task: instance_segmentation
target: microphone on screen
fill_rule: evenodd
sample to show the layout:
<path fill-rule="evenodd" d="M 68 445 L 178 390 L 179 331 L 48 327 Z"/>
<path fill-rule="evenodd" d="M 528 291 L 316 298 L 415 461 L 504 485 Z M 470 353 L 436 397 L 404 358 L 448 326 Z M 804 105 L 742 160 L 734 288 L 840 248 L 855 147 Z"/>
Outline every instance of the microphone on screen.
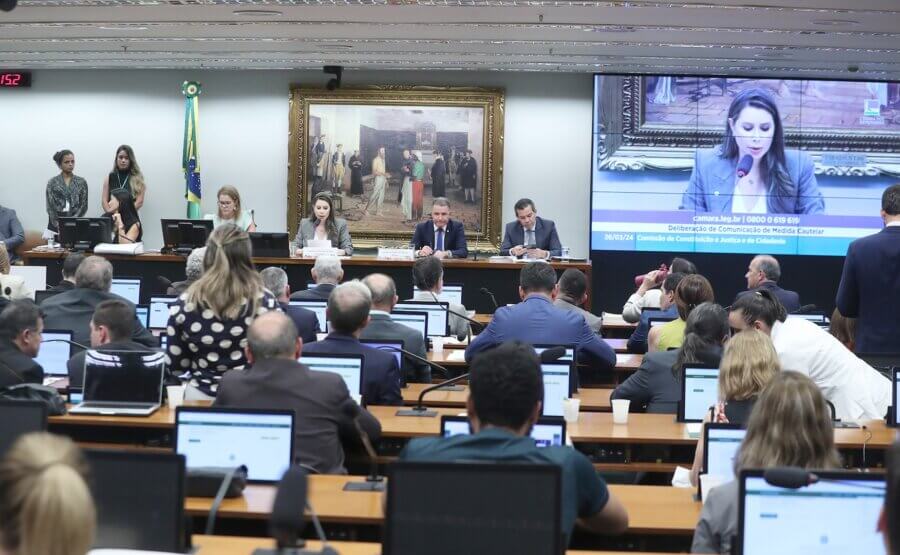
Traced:
<path fill-rule="evenodd" d="M 739 162 L 737 166 L 736 173 L 738 178 L 742 178 L 746 176 L 749 172 L 752 167 L 753 163 L 753 158 L 748 154 L 742 157 Z"/>

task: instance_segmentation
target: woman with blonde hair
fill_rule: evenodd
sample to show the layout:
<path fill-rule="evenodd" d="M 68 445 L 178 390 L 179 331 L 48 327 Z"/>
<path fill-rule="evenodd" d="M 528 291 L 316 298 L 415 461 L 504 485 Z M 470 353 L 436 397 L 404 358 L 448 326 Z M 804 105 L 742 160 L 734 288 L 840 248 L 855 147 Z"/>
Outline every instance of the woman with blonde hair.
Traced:
<path fill-rule="evenodd" d="M 0 297 L 10 300 L 15 300 L 28 298 L 33 300 L 34 294 L 25 282 L 24 278 L 20 276 L 10 274 L 11 268 L 9 254 L 4 243 L 0 240 Z"/>
<path fill-rule="evenodd" d="M 247 342 L 247 330 L 255 317 L 277 307 L 276 299 L 264 289 L 263 283 L 252 262 L 249 235 L 233 224 L 227 223 L 213 230 L 208 240 L 204 260 L 204 272 L 171 307 L 167 328 L 169 365 L 173 372 L 189 371 L 192 375 L 186 395 L 187 399 L 202 399 L 215 397 L 220 379 L 227 370 L 244 368 L 247 363 L 244 352 Z"/>
<path fill-rule="evenodd" d="M 836 469 L 840 467 L 840 458 L 834 444 L 834 434 L 831 421 L 831 412 L 821 392 L 814 382 L 804 375 L 794 371 L 784 371 L 777 374 L 764 389 L 753 409 L 748 423 L 746 435 L 735 458 L 734 467 L 736 476 L 742 469 L 762 469 L 784 466 L 791 466 L 820 470 Z M 730 554 L 733 540 L 737 530 L 739 486 L 737 480 L 711 489 L 705 501 L 693 540 L 692 553 L 711 553 Z"/>
<path fill-rule="evenodd" d="M 720 365 L 718 384 L 718 394 L 719 402 L 704 419 L 704 422 L 730 423 L 745 427 L 749 419 L 753 407 L 762 391 L 780 370 L 780 363 L 770 338 L 759 330 L 749 329 L 736 334 L 726 345 Z M 697 485 L 702 464 L 704 439 L 702 433 L 697 445 L 691 475 L 691 483 Z"/>
<path fill-rule="evenodd" d="M 251 212 L 242 210 L 241 197 L 239 191 L 233 186 L 227 185 L 220 188 L 217 194 L 217 212 L 214 214 L 206 214 L 205 219 L 213 221 L 216 228 L 226 223 L 233 223 L 243 231 L 253 232 L 257 229 Z"/>
<path fill-rule="evenodd" d="M 86 469 L 79 450 L 70 439 L 43 433 L 32 433 L 20 437 L 0 461 L 0 551 L 6 555 L 85 555 L 92 545 L 96 520 L 96 510 L 85 479 Z"/>

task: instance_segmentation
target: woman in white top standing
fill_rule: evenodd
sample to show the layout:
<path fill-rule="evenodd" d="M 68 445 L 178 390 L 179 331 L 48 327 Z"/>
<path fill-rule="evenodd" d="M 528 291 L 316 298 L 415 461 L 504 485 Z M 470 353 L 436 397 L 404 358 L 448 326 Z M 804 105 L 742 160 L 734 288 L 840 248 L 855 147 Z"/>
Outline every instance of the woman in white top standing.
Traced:
<path fill-rule="evenodd" d="M 240 194 L 235 187 L 226 185 L 220 188 L 217 194 L 217 214 L 206 214 L 205 219 L 213 221 L 215 229 L 226 223 L 231 223 L 236 225 L 241 231 L 252 232 L 256 231 L 256 226 L 251 213 L 242 209 Z"/>

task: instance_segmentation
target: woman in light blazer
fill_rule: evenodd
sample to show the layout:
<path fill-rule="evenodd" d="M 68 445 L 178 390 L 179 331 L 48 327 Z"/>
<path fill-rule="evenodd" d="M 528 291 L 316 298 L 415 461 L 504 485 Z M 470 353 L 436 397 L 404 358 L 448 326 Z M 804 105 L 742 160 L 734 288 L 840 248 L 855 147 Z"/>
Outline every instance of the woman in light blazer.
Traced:
<path fill-rule="evenodd" d="M 303 250 L 310 240 L 322 240 L 327 239 L 331 241 L 332 247 L 342 250 L 344 252 L 338 254 L 352 255 L 353 247 L 346 220 L 342 218 L 336 218 L 334 214 L 331 196 L 324 192 L 316 195 L 311 204 L 310 217 L 301 220 L 295 240 L 297 245 L 296 256 L 302 256 Z"/>

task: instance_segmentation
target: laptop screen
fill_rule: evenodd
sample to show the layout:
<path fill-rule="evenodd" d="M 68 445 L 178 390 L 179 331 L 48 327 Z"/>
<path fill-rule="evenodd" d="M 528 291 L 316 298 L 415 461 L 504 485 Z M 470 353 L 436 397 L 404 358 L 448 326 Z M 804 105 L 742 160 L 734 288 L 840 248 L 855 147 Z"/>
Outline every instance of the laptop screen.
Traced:
<path fill-rule="evenodd" d="M 715 368 L 700 368 L 687 366 L 684 370 L 683 396 L 680 406 L 680 422 L 701 422 L 711 407 L 715 405 L 718 399 L 718 376 L 719 370 Z"/>
<path fill-rule="evenodd" d="M 47 376 L 68 376 L 67 362 L 71 357 L 72 345 L 63 341 L 53 341 L 56 340 L 72 340 L 72 332 L 68 330 L 56 330 L 44 329 L 42 333 L 42 339 L 38 355 L 34 359 L 43 369 Z"/>
<path fill-rule="evenodd" d="M 462 306 L 463 284 L 450 284 L 444 283 L 441 293 L 436 295 L 439 301 L 458 304 Z M 421 290 L 416 288 L 413 292 L 417 294 L 422 292 Z"/>
<path fill-rule="evenodd" d="M 734 425 L 724 424 L 714 424 L 706 423 L 705 429 L 703 473 L 715 476 L 722 477 L 724 481 L 730 481 L 734 479 L 734 459 L 746 433 L 746 429 L 742 429 Z"/>
<path fill-rule="evenodd" d="M 893 387 L 893 402 L 891 411 L 892 417 L 892 426 L 896 427 L 900 427 L 900 404 L 898 404 L 898 399 L 900 399 L 900 367 L 892 367 Z"/>
<path fill-rule="evenodd" d="M 150 298 L 149 313 L 149 328 L 154 329 L 166 329 L 169 317 L 169 305 L 177 301 L 178 296 L 153 296 Z"/>
<path fill-rule="evenodd" d="M 140 303 L 141 278 L 113 278 L 111 283 L 110 292 L 126 299 L 134 304 Z"/>
<path fill-rule="evenodd" d="M 788 318 L 794 318 L 803 319 L 815 323 L 819 325 L 824 325 L 828 323 L 828 320 L 825 314 L 821 313 L 808 313 L 804 314 L 788 314 Z"/>
<path fill-rule="evenodd" d="M 665 324 L 676 319 L 676 317 L 672 316 L 667 316 L 661 315 L 659 316 L 655 316 L 648 318 L 648 322 L 651 328 L 654 327 Z"/>
<path fill-rule="evenodd" d="M 398 367 L 402 367 L 402 353 L 395 349 L 403 349 L 403 341 L 375 340 L 369 339 L 365 339 L 360 341 L 363 344 L 376 349 L 382 350 L 391 354 L 395 357 Z"/>
<path fill-rule="evenodd" d="M 38 401 L 8 400 L 0 400 L 0 459 L 19 437 L 28 433 L 46 430 L 47 426 L 47 409 L 43 402 Z"/>
<path fill-rule="evenodd" d="M 557 446 L 561 446 L 565 444 L 565 420 L 554 418 L 540 418 L 532 429 L 530 436 L 535 442 L 537 447 Z M 450 437 L 458 435 L 469 435 L 471 432 L 467 417 L 443 415 L 441 422 L 441 435 L 444 437 Z"/>
<path fill-rule="evenodd" d="M 438 303 L 430 302 L 407 301 L 396 304 L 394 310 L 401 311 L 426 312 L 428 316 L 427 336 L 447 337 L 449 331 L 448 322 L 448 315 L 449 305 L 445 302 Z"/>
<path fill-rule="evenodd" d="M 548 349 L 558 347 L 565 347 L 565 354 L 558 359 L 558 361 L 574 362 L 574 354 L 575 350 L 573 345 L 562 345 L 540 344 L 535 344 L 534 347 L 537 354 L 539 355 Z"/>
<path fill-rule="evenodd" d="M 743 555 L 795 555 L 801 553 L 815 553 L 819 555 L 842 555 L 852 553 L 872 555 L 885 554 L 884 540 L 875 528 L 884 502 L 884 475 L 864 475 L 832 472 L 822 473 L 816 472 L 820 480 L 814 484 L 796 489 L 786 489 L 768 484 L 757 471 L 749 475 L 742 476 L 742 496 L 740 503 L 739 546 Z"/>
<path fill-rule="evenodd" d="M 543 411 L 542 416 L 563 417 L 563 400 L 570 397 L 572 391 L 571 386 L 571 364 L 566 362 L 541 363 L 544 388 Z"/>
<path fill-rule="evenodd" d="M 277 483 L 293 461 L 294 413 L 290 411 L 267 411 L 178 407 L 176 417 L 176 452 L 185 456 L 188 470 L 199 467 L 232 467 L 243 464 L 248 467 L 248 480 Z"/>
<path fill-rule="evenodd" d="M 149 305 L 136 305 L 136 316 L 138 320 L 145 328 L 149 328 L 149 312 L 150 310 Z"/>
<path fill-rule="evenodd" d="M 320 330 L 323 332 L 328 332 L 326 311 L 327 307 L 327 301 L 289 300 L 289 306 L 298 306 L 312 311 L 316 314 L 318 321 Z"/>
<path fill-rule="evenodd" d="M 396 311 L 391 313 L 391 319 L 395 322 L 402 324 L 415 330 L 422 334 L 423 340 L 427 338 L 427 332 L 428 314 L 424 312 L 398 312 Z"/>
<path fill-rule="evenodd" d="M 351 395 L 358 396 L 362 394 L 362 385 L 363 355 L 317 355 L 310 354 L 303 355 L 297 360 L 302 364 L 306 365 L 315 371 L 331 372 L 339 374 L 344 380 Z"/>
<path fill-rule="evenodd" d="M 84 384 L 83 399 L 85 403 L 94 401 L 151 404 L 159 404 L 161 400 L 161 392 L 165 363 L 165 354 L 159 351 L 103 351 L 87 350 L 85 357 Z"/>
<path fill-rule="evenodd" d="M 64 291 L 56 290 L 36 290 L 34 300 L 36 304 L 40 305 L 44 300 Z"/>

